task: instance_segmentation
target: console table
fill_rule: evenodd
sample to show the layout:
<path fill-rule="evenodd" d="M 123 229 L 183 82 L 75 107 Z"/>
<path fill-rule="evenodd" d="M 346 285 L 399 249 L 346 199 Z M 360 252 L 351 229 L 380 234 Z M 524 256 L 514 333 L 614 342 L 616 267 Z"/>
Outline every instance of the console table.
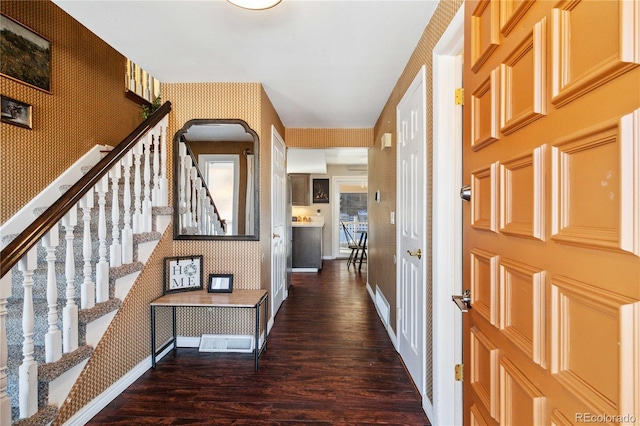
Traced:
<path fill-rule="evenodd" d="M 151 345 L 152 369 L 156 368 L 156 356 L 172 344 L 174 351 L 177 347 L 177 319 L 176 310 L 180 307 L 198 307 L 209 308 L 213 307 L 251 309 L 255 309 L 255 335 L 254 356 L 255 370 L 258 370 L 258 360 L 261 353 L 266 350 L 267 338 L 268 310 L 268 294 L 266 290 L 235 290 L 231 293 L 208 293 L 206 289 L 201 291 L 195 291 L 167 294 L 151 302 Z M 156 337 L 155 328 L 157 307 L 172 307 L 172 317 L 173 335 L 171 339 L 156 351 Z M 265 305 L 264 326 L 264 340 L 260 346 L 261 307 Z"/>

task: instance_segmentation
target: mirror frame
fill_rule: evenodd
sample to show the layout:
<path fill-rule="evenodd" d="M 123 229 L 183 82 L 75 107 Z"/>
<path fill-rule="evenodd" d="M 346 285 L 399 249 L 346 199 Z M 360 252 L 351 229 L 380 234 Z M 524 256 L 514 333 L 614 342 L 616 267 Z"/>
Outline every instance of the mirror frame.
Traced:
<path fill-rule="evenodd" d="M 191 119 L 185 123 L 183 127 L 177 131 L 173 138 L 173 159 L 174 163 L 173 190 L 173 236 L 174 240 L 202 240 L 206 241 L 210 240 L 227 241 L 260 241 L 260 184 L 259 180 L 260 172 L 260 159 L 259 155 L 260 147 L 260 142 L 257 134 L 243 119 Z M 241 125 L 247 133 L 253 137 L 254 143 L 253 156 L 254 154 L 254 197 L 255 201 L 254 206 L 255 212 L 254 231 L 254 235 L 188 235 L 179 233 L 179 197 L 177 196 L 179 189 L 179 144 L 183 136 L 188 132 L 189 128 L 195 125 L 208 125 L 211 124 L 230 124 Z"/>

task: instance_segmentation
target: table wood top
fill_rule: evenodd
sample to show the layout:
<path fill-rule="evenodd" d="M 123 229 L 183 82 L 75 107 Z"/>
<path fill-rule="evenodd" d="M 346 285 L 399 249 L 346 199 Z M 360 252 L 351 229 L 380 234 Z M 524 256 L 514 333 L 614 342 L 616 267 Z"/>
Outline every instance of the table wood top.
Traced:
<path fill-rule="evenodd" d="M 231 293 L 208 293 L 205 289 L 200 291 L 191 291 L 176 293 L 172 293 L 164 295 L 150 303 L 151 306 L 190 306 L 195 307 L 199 306 L 226 307 L 254 307 L 268 291 L 263 289 L 255 290 L 235 290 Z"/>

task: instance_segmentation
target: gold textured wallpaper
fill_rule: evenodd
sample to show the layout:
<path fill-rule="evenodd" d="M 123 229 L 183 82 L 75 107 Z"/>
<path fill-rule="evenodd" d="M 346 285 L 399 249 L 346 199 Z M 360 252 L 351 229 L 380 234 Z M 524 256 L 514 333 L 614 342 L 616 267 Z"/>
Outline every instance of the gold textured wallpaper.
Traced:
<path fill-rule="evenodd" d="M 432 84 L 432 65 L 433 49 L 462 4 L 463 0 L 441 1 L 424 32 L 402 74 L 392 92 L 374 128 L 374 140 L 376 148 L 369 151 L 369 169 L 377 172 L 369 174 L 369 199 L 373 199 L 376 189 L 388 195 L 382 198 L 381 202 L 370 208 L 369 215 L 370 230 L 369 234 L 368 281 L 372 288 L 379 287 L 391 305 L 390 324 L 397 334 L 396 325 L 396 267 L 394 260 L 396 245 L 396 227 L 389 222 L 390 212 L 396 210 L 396 107 L 422 66 L 426 64 L 427 74 L 426 78 L 427 158 L 427 170 L 432 170 L 433 148 L 432 131 L 433 101 Z M 426 272 L 427 278 L 426 300 L 427 320 L 426 329 L 429 334 L 432 327 L 431 319 L 432 291 L 432 271 L 430 266 Z M 426 358 L 427 363 L 425 372 L 427 379 L 426 395 L 432 400 L 431 378 L 432 374 L 431 338 L 427 336 Z M 432 254 L 431 250 L 432 218 L 431 204 L 424 218 L 426 226 L 428 251 L 426 255 L 428 259 L 427 264 L 431 265 Z M 392 148 L 380 150 L 380 137 L 388 131 L 394 135 Z M 432 199 L 432 175 L 427 175 L 427 198 Z"/>
<path fill-rule="evenodd" d="M 141 121 L 140 106 L 124 97 L 124 71 L 126 59 L 50 1 L 21 1 L 1 0 L 0 10 L 3 14 L 32 29 L 51 42 L 51 91 L 46 92 L 0 75 L 0 91 L 3 95 L 32 105 L 33 129 L 27 129 L 4 123 L 0 123 L 0 223 L 4 223 L 83 155 L 97 144 L 114 146 L 127 136 Z"/>
<path fill-rule="evenodd" d="M 359 147 L 368 148 L 373 146 L 373 128 L 287 128 L 284 136 L 288 147 L 295 148 L 355 147 Z"/>

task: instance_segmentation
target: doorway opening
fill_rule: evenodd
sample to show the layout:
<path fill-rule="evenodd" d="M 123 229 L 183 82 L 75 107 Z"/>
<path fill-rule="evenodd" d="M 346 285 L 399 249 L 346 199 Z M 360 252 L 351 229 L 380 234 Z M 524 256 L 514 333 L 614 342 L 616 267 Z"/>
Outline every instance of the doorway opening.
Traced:
<path fill-rule="evenodd" d="M 367 176 L 334 176 L 332 184 L 333 192 L 333 199 L 339 201 L 334 206 L 333 217 L 337 217 L 333 224 L 334 246 L 333 248 L 334 258 L 348 258 L 351 252 L 349 245 L 350 240 L 359 238 L 362 233 L 368 231 L 368 180 Z"/>
<path fill-rule="evenodd" d="M 235 236 L 237 229 L 239 190 L 239 180 L 240 174 L 239 155 L 217 154 L 208 154 L 204 155 L 200 155 L 199 162 L 200 169 L 204 171 L 204 178 L 207 186 L 215 202 L 221 217 L 226 218 L 227 233 Z"/>

